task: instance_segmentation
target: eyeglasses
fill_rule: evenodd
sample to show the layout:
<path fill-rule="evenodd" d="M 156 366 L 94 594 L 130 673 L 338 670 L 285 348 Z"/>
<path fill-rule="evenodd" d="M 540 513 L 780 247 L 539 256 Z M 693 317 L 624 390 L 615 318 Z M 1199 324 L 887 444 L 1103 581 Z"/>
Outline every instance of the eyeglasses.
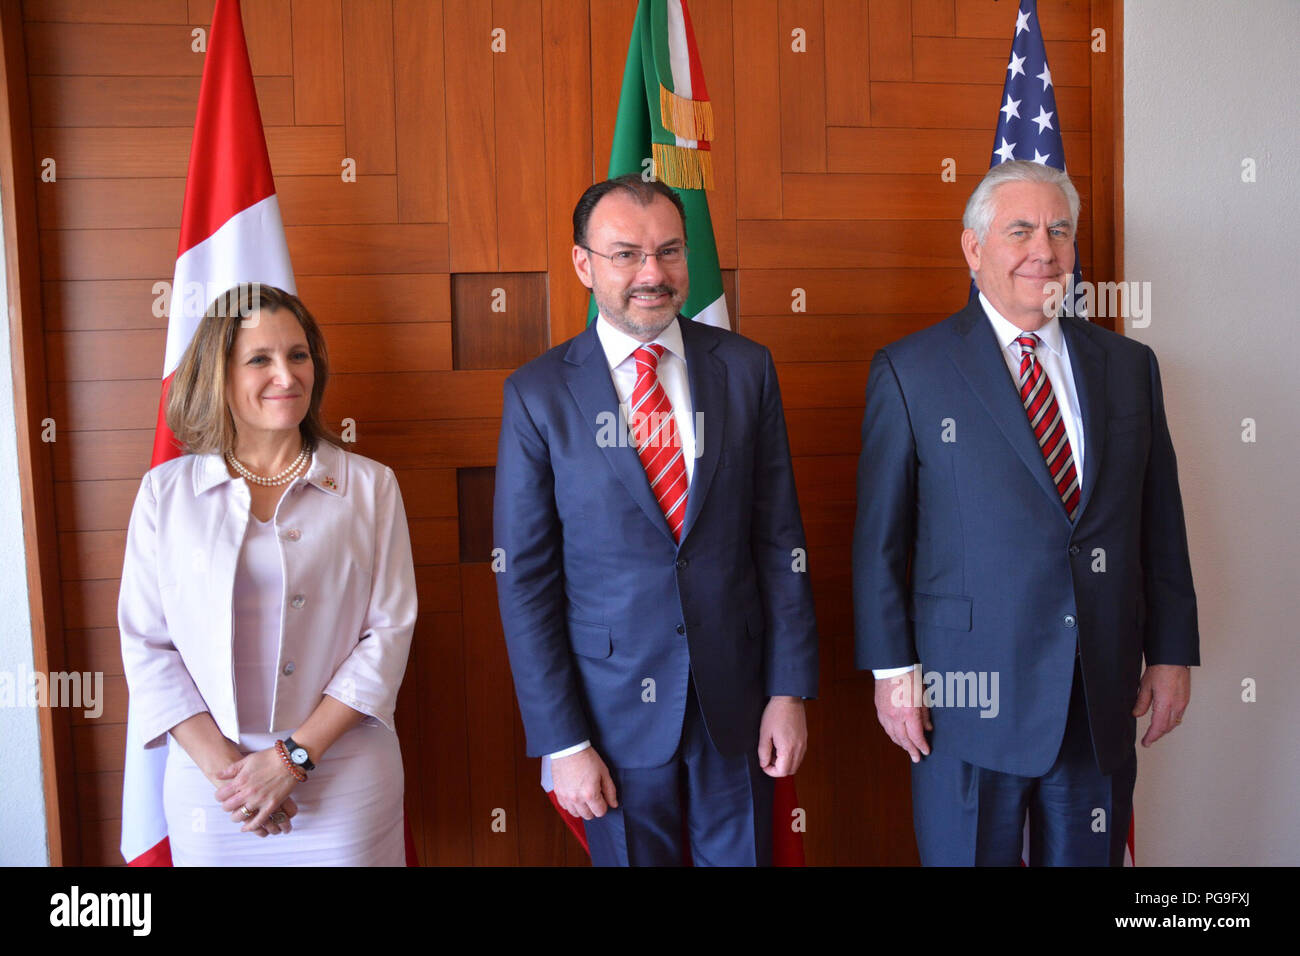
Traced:
<path fill-rule="evenodd" d="M 664 267 L 678 266 L 686 260 L 686 245 L 675 245 L 657 252 L 647 252 L 640 250 L 621 250 L 609 255 L 598 252 L 586 246 L 580 246 L 589 253 L 608 259 L 615 268 L 621 271 L 638 270 L 643 267 L 647 258 L 653 256 L 657 258 L 660 265 Z"/>

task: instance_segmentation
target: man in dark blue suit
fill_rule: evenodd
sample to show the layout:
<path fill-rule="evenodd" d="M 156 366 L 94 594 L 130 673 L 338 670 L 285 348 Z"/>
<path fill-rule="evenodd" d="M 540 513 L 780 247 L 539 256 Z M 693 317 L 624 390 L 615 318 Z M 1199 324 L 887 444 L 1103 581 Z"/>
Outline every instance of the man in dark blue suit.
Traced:
<path fill-rule="evenodd" d="M 599 307 L 599 318 L 586 331 L 517 370 L 507 379 L 496 475 L 494 529 L 503 562 L 497 595 L 530 756 L 549 756 L 557 802 L 583 821 L 596 865 L 674 865 L 689 855 L 695 864 L 760 865 L 770 863 L 773 778 L 795 773 L 807 747 L 803 699 L 816 695 L 817 636 L 781 398 L 769 350 L 737 335 L 680 318 L 688 290 L 684 211 L 672 189 L 633 175 L 595 185 L 580 200 L 574 212 L 574 266 Z"/>
<path fill-rule="evenodd" d="M 1190 695 L 1189 665 L 1199 664 L 1197 617 L 1176 468 L 1154 354 L 1144 345 L 1056 311 L 1073 264 L 1079 196 L 1063 171 L 1014 160 L 992 168 L 967 205 L 961 245 L 981 295 L 959 313 L 876 353 L 869 372 L 859 477 L 853 568 L 858 666 L 875 671 L 877 715 L 890 738 L 911 755 L 915 831 L 924 865 L 1013 865 L 1021 860 L 1022 832 L 1028 818 L 1031 864 L 1121 865 L 1131 813 L 1136 764 L 1135 718 L 1153 710 L 1145 747 L 1180 723 Z"/>

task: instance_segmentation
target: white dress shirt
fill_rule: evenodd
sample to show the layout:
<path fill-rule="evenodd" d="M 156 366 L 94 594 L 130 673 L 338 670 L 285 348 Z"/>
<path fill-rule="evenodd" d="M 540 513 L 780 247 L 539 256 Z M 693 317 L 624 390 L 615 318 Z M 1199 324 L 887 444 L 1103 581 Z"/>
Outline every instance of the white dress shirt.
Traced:
<path fill-rule="evenodd" d="M 596 333 L 606 356 L 615 390 L 621 405 L 621 420 L 628 421 L 629 407 L 637 376 L 634 352 L 645 345 L 660 344 L 666 348 L 657 365 L 656 374 L 672 406 L 674 419 L 680 437 L 688 484 L 692 480 L 695 460 L 695 434 L 693 409 L 685 354 L 679 321 L 676 317 L 652 342 L 642 342 L 617 329 L 602 316 L 597 316 Z M 589 740 L 549 755 L 551 759 L 568 756 L 591 747 Z"/>
<path fill-rule="evenodd" d="M 141 482 L 129 525 L 118 610 L 123 660 L 138 742 L 150 748 L 164 744 L 170 729 L 190 716 L 209 710 L 222 734 L 236 742 L 244 732 L 292 731 L 305 721 L 326 694 L 367 715 L 365 722 L 393 729 L 393 711 L 406 664 L 416 616 L 416 590 L 408 528 L 397 482 L 390 468 L 322 441 L 307 472 L 290 483 L 277 505 L 273 523 L 282 575 L 278 615 L 278 658 L 275 663 L 269 726 L 241 728 L 235 694 L 233 609 L 237 564 L 250 520 L 250 493 L 245 479 L 231 477 L 221 455 L 187 455 L 152 468 Z"/>
<path fill-rule="evenodd" d="M 1085 450 L 1081 425 L 1082 421 L 1075 382 L 1065 341 L 1059 318 L 1054 316 L 1048 323 L 1034 332 L 1040 340 L 1035 351 L 1036 358 L 1051 384 L 1069 440 L 1080 488 L 1083 483 Z M 1014 386 L 1019 394 L 1019 376 L 1022 352 L 1015 340 L 1025 333 L 1000 314 L 980 291 L 979 299 L 1000 346 Z M 873 669 L 873 676 L 878 679 L 885 679 L 915 670 L 918 664 L 878 669 Z"/>

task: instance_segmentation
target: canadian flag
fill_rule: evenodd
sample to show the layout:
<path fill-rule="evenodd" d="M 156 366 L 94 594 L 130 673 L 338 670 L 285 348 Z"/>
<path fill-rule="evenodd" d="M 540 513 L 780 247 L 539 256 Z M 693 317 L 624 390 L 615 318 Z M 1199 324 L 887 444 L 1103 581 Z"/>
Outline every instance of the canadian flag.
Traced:
<path fill-rule="evenodd" d="M 257 101 L 238 0 L 217 0 L 209 33 L 188 172 L 169 315 L 160 404 L 151 467 L 181 455 L 164 415 L 170 381 L 210 302 L 238 283 L 259 282 L 296 292 Z M 135 735 L 129 709 L 123 788 L 121 851 L 129 866 L 170 866 L 171 859 L 162 799 L 166 746 L 147 750 Z"/>

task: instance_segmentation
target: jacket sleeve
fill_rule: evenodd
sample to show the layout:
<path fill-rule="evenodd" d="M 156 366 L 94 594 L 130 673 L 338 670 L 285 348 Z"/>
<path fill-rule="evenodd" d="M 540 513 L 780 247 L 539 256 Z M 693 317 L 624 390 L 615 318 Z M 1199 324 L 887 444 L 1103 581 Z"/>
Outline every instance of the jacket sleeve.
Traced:
<path fill-rule="evenodd" d="M 376 492 L 373 565 L 370 595 L 361 632 L 354 648 L 338 667 L 325 688 L 324 693 L 394 729 L 394 713 L 398 693 L 406 667 L 417 613 L 417 596 L 412 552 L 404 507 L 396 478 L 390 467 L 384 467 Z"/>
<path fill-rule="evenodd" d="M 208 710 L 205 702 L 171 638 L 163 606 L 158 567 L 158 503 L 151 473 L 146 474 L 141 483 L 129 523 L 119 596 L 118 619 L 124 671 L 129 691 L 132 729 L 139 743 L 148 748 L 164 745 L 167 732 L 188 717 Z"/>
<path fill-rule="evenodd" d="M 1197 607 L 1192 580 L 1185 524 L 1174 451 L 1166 419 L 1159 371 L 1154 353 L 1150 352 L 1151 447 L 1142 491 L 1143 503 L 1141 554 L 1146 612 L 1144 655 L 1147 664 L 1196 665 L 1200 664 Z"/>
<path fill-rule="evenodd" d="M 916 449 L 905 398 L 889 356 L 883 349 L 875 354 L 869 370 L 857 486 L 857 514 L 853 541 L 852 574 L 855 621 L 856 666 L 862 669 L 881 669 L 907 666 L 917 662 L 913 630 L 908 615 L 909 586 L 908 575 L 915 531 L 916 481 Z"/>
<path fill-rule="evenodd" d="M 527 755 L 538 756 L 558 752 L 591 738 L 569 643 L 565 610 L 563 567 L 563 530 L 555 502 L 554 477 L 547 443 L 530 414 L 516 384 L 507 378 L 495 480 L 494 541 L 498 550 L 496 574 L 499 609 L 527 742 Z"/>
<path fill-rule="evenodd" d="M 819 654 L 817 626 L 807 565 L 807 546 L 797 496 L 779 385 L 770 351 L 764 349 L 764 375 L 757 435 L 752 525 L 752 548 L 765 620 L 765 693 L 769 696 L 784 695 L 811 698 L 817 695 Z"/>

